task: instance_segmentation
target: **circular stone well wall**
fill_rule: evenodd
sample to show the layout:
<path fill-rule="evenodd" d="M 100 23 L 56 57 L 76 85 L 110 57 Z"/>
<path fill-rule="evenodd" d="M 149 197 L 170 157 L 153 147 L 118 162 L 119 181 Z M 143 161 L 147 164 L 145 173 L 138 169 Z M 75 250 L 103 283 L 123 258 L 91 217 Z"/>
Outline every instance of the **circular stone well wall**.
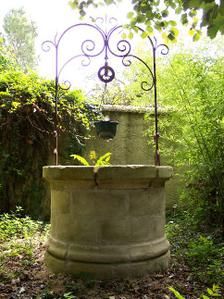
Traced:
<path fill-rule="evenodd" d="M 170 177 L 172 173 L 172 167 L 152 166 L 130 166 L 110 166 L 97 168 L 81 166 L 47 166 L 43 168 L 43 176 L 49 182 L 51 191 L 51 228 L 48 247 L 45 258 L 48 266 L 53 272 L 62 272 L 93 279 L 103 279 L 141 276 L 147 273 L 164 270 L 168 267 L 169 253 L 169 244 L 164 234 L 165 216 L 165 183 Z"/>

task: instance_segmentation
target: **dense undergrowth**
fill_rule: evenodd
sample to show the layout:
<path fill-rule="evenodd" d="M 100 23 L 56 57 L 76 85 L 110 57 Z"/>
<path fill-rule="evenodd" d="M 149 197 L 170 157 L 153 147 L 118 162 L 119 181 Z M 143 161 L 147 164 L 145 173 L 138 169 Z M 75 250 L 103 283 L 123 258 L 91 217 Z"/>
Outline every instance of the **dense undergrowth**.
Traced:
<path fill-rule="evenodd" d="M 16 205 L 22 206 L 28 214 L 38 219 L 44 218 L 46 209 L 45 202 L 41 199 L 46 198 L 46 189 L 42 177 L 42 166 L 54 163 L 55 133 L 55 111 L 54 86 L 52 81 L 41 79 L 35 72 L 25 73 L 16 69 L 9 68 L 0 73 L 0 183 L 0 210 L 6 212 L 15 209 Z M 58 133 L 60 137 L 59 151 L 60 163 L 72 163 L 72 158 L 68 162 L 71 153 L 80 153 L 84 142 L 84 138 L 89 134 L 87 132 L 90 127 L 90 119 L 95 117 L 87 105 L 81 91 L 77 90 L 69 91 L 61 89 L 57 115 L 58 129 Z"/>
<path fill-rule="evenodd" d="M 216 297 L 223 298 L 221 294 L 224 283 L 224 249 L 222 241 L 213 234 L 202 234 L 199 230 L 195 228 L 192 218 L 188 213 L 173 217 L 168 222 L 166 226 L 166 232 L 171 244 L 171 260 L 170 269 L 164 274 L 157 274 L 153 277 L 148 277 L 141 280 L 129 281 L 129 280 L 109 282 L 104 283 L 99 281 L 78 281 L 66 276 L 55 275 L 48 272 L 43 263 L 43 259 L 49 227 L 49 225 L 38 221 L 33 220 L 27 216 L 23 216 L 23 211 L 17 208 L 15 213 L 2 214 L 0 217 L 0 262 L 1 266 L 0 275 L 0 298 L 67 298 L 71 299 L 92 298 L 124 298 L 177 298 L 181 299 L 188 298 L 201 298 L 206 299 Z"/>
<path fill-rule="evenodd" d="M 171 243 L 172 247 L 172 253 L 176 260 L 180 262 L 183 261 L 191 270 L 191 274 L 192 278 L 207 284 L 211 285 L 216 283 L 220 285 L 224 285 L 224 243 L 222 238 L 213 231 L 212 233 L 206 232 L 195 225 L 195 221 L 193 215 L 186 211 L 180 215 L 173 217 L 166 226 L 166 230 L 167 236 Z"/>

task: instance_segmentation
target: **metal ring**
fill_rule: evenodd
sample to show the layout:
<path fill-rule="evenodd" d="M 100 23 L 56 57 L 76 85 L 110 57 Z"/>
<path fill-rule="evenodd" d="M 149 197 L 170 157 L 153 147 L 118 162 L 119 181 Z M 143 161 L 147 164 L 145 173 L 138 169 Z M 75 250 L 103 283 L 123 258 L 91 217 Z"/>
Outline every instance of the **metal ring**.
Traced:
<path fill-rule="evenodd" d="M 102 67 L 101 67 L 98 72 L 98 77 L 102 82 L 107 83 L 111 82 L 115 77 L 115 72 L 113 68 L 107 65 L 106 65 Z"/>

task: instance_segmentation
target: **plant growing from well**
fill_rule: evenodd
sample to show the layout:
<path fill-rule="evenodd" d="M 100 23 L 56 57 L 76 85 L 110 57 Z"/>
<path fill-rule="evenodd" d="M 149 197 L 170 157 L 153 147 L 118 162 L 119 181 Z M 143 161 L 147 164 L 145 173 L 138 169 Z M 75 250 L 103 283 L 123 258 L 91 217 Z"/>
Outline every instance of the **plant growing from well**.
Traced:
<path fill-rule="evenodd" d="M 112 154 L 109 152 L 99 157 L 97 157 L 97 155 L 95 151 L 90 151 L 89 156 L 89 161 L 83 157 L 79 155 L 75 154 L 70 155 L 73 159 L 78 161 L 81 164 L 85 166 L 88 166 L 93 165 L 96 167 L 102 166 L 106 166 L 110 165 L 110 161 L 111 157 Z"/>

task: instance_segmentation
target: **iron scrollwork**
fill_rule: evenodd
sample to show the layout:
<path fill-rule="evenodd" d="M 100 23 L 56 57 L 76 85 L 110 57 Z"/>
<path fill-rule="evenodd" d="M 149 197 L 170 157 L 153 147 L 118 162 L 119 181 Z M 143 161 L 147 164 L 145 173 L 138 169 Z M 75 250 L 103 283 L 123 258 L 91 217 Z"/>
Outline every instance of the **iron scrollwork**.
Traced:
<path fill-rule="evenodd" d="M 140 85 L 142 90 L 148 92 L 146 91 L 154 90 L 155 127 L 154 139 L 156 147 L 155 160 L 155 165 L 160 165 L 159 146 L 158 141 L 159 137 L 158 126 L 157 83 L 156 70 L 156 55 L 158 51 L 162 55 L 167 55 L 169 51 L 168 46 L 162 43 L 160 45 L 155 37 L 146 36 L 150 46 L 152 55 L 152 66 L 148 66 L 150 65 L 140 57 L 133 53 L 131 42 L 128 40 L 120 37 L 117 42 L 112 42 L 115 35 L 120 36 L 124 26 L 118 25 L 112 25 L 116 19 L 112 18 L 106 20 L 108 25 L 112 26 L 109 30 L 101 28 L 104 26 L 103 18 L 97 18 L 95 24 L 83 23 L 78 23 L 67 28 L 60 36 L 56 35 L 53 41 L 47 40 L 42 45 L 42 49 L 47 52 L 54 48 L 55 52 L 55 113 L 56 113 L 55 130 L 57 133 L 57 107 L 60 96 L 60 90 L 66 90 L 71 87 L 71 83 L 67 80 L 61 83 L 60 82 L 61 74 L 69 63 L 76 59 L 81 59 L 81 65 L 85 67 L 89 66 L 93 58 L 103 55 L 104 63 L 99 69 L 97 74 L 100 81 L 106 84 L 113 81 L 116 77 L 116 73 L 113 67 L 108 62 L 109 58 L 112 57 L 120 58 L 124 67 L 130 67 L 134 61 L 137 61 L 145 67 L 148 73 L 148 79 L 141 82 Z M 93 31 L 96 39 L 86 39 L 81 42 L 80 53 L 72 56 L 63 63 L 59 65 L 59 56 L 62 45 L 61 45 L 68 32 L 79 29 L 82 29 L 87 28 Z M 58 140 L 56 140 L 56 158 L 55 163 L 58 164 Z M 137 31 L 141 33 L 145 32 L 141 27 L 136 26 Z M 96 46 L 101 43 L 100 47 Z M 58 134 L 56 134 L 56 138 L 58 138 Z"/>

